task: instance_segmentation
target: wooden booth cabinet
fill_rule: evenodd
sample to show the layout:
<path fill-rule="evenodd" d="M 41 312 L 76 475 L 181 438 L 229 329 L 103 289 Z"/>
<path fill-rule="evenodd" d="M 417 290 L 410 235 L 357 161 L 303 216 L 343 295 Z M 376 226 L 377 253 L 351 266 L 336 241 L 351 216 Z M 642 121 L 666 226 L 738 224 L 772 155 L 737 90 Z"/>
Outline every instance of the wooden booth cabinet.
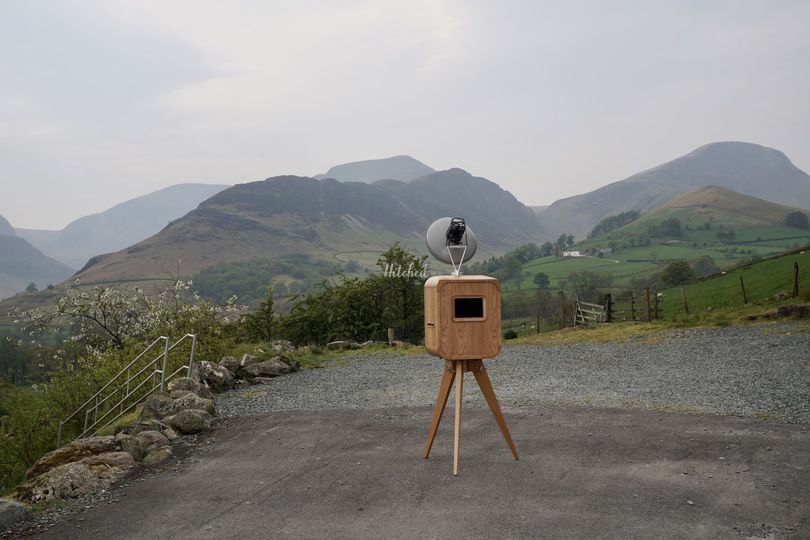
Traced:
<path fill-rule="evenodd" d="M 429 277 L 424 286 L 425 336 L 425 348 L 430 354 L 449 360 L 477 360 L 496 357 L 500 352 L 502 344 L 501 329 L 500 288 L 498 279 L 486 276 L 446 276 Z"/>

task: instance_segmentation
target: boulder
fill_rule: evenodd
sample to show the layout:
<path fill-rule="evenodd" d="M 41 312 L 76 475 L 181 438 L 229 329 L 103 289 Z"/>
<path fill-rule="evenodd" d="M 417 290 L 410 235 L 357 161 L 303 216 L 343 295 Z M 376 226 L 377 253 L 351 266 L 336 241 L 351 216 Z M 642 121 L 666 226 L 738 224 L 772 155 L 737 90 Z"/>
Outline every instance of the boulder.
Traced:
<path fill-rule="evenodd" d="M 122 449 L 131 455 L 134 460 L 139 461 L 143 460 L 152 450 L 163 446 L 167 446 L 171 443 L 168 438 L 158 431 L 148 431 L 139 432 L 135 435 L 119 434 L 118 438 Z"/>
<path fill-rule="evenodd" d="M 228 369 L 212 362 L 202 361 L 198 363 L 199 369 L 199 377 L 207 386 L 216 391 L 230 390 L 234 385 L 234 376 Z"/>
<path fill-rule="evenodd" d="M 276 358 L 248 365 L 240 368 L 238 373 L 241 378 L 252 379 L 256 377 L 274 377 L 291 372 L 290 366 Z"/>
<path fill-rule="evenodd" d="M 168 424 L 182 434 L 194 434 L 203 431 L 206 427 L 211 417 L 205 410 L 186 409 L 167 419 Z"/>
<path fill-rule="evenodd" d="M 152 419 L 161 419 L 175 413 L 174 402 L 168 395 L 157 393 L 147 399 L 144 403 L 140 419 L 142 421 Z"/>
<path fill-rule="evenodd" d="M 249 384 L 254 385 L 262 385 L 271 383 L 273 380 L 273 378 L 267 377 L 256 377 L 252 379 L 251 379 L 249 383 Z"/>
<path fill-rule="evenodd" d="M 174 401 L 182 397 L 190 395 L 196 395 L 194 392 L 186 390 L 172 390 L 167 393 L 168 397 Z"/>
<path fill-rule="evenodd" d="M 794 305 L 790 305 L 782 306 L 777 310 L 777 317 L 790 317 L 803 318 L 810 317 L 810 304 L 798 304 Z"/>
<path fill-rule="evenodd" d="M 231 373 L 235 375 L 240 365 L 240 361 L 235 358 L 236 357 L 230 356 L 225 356 L 220 360 L 219 365 L 228 369 Z"/>
<path fill-rule="evenodd" d="M 77 497 L 95 492 L 108 484 L 100 478 L 86 464 L 74 462 L 58 466 L 44 473 L 18 487 L 15 492 L 15 498 L 23 502 L 30 504 L 51 500 Z"/>
<path fill-rule="evenodd" d="M 101 464 L 103 465 L 99 465 L 89 466 L 90 470 L 100 479 L 106 481 L 111 481 L 116 479 L 120 477 L 123 473 L 125 469 L 117 467 Z"/>
<path fill-rule="evenodd" d="M 171 444 L 167 437 L 158 431 L 144 431 L 137 434 L 136 437 L 142 441 L 143 446 L 146 450 L 148 452 L 155 448 Z"/>
<path fill-rule="evenodd" d="M 168 440 L 172 441 L 178 438 L 179 436 L 169 425 L 159 420 L 151 419 L 152 420 L 140 421 L 129 426 L 126 431 L 127 434 L 134 435 L 144 431 L 157 431 L 163 434 Z"/>
<path fill-rule="evenodd" d="M 139 461 L 143 459 L 145 453 L 145 449 L 142 445 L 143 441 L 136 436 L 123 433 L 120 433 L 116 436 L 123 450 L 131 455 L 135 461 Z"/>
<path fill-rule="evenodd" d="M 188 393 L 188 394 L 174 400 L 174 409 L 175 413 L 185 409 L 197 409 L 204 410 L 213 416 L 215 414 L 214 405 L 212 400 L 200 397 L 192 393 Z"/>
<path fill-rule="evenodd" d="M 244 354 L 241 359 L 239 363 L 239 367 L 245 367 L 254 364 L 262 362 L 264 359 L 258 356 L 248 354 Z M 238 367 L 237 370 L 238 373 Z"/>
<path fill-rule="evenodd" d="M 0 532 L 2 532 L 9 528 L 15 523 L 28 517 L 29 513 L 25 506 L 19 502 L 0 499 Z"/>
<path fill-rule="evenodd" d="M 200 384 L 188 377 L 180 377 L 172 380 L 168 383 L 167 388 L 168 392 L 183 390 L 193 392 L 197 392 L 200 386 Z"/>
<path fill-rule="evenodd" d="M 92 437 L 76 440 L 65 446 L 48 453 L 43 456 L 26 471 L 26 478 L 34 478 L 50 470 L 62 465 L 80 460 L 85 457 L 116 450 L 119 448 L 118 444 L 114 436 L 100 436 L 98 437 Z"/>
<path fill-rule="evenodd" d="M 135 461 L 132 455 L 125 451 L 117 451 L 113 452 L 108 452 L 84 458 L 78 462 L 86 465 L 91 468 L 99 466 L 115 467 L 119 469 L 126 469 L 134 465 Z"/>
<path fill-rule="evenodd" d="M 162 446 L 153 449 L 144 457 L 143 462 L 144 465 L 149 466 L 155 465 L 164 461 L 171 456 L 172 452 L 172 448 L 169 446 Z"/>
<path fill-rule="evenodd" d="M 207 386 L 201 385 L 196 393 L 197 395 L 206 399 L 213 399 L 213 393 L 210 388 L 207 387 Z"/>

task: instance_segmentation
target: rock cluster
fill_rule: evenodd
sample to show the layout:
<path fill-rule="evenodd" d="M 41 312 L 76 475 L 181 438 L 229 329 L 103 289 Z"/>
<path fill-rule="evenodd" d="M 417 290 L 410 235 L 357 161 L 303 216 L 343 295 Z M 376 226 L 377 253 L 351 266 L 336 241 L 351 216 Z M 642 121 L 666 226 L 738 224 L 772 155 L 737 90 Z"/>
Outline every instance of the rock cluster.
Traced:
<path fill-rule="evenodd" d="M 29 504 L 82 496 L 103 489 L 137 464 L 152 466 L 162 462 L 172 455 L 172 443 L 182 436 L 200 433 L 210 425 L 215 415 L 213 392 L 224 391 L 252 384 L 264 384 L 274 377 L 300 370 L 300 365 L 285 355 L 293 349 L 291 342 L 277 341 L 272 343 L 272 351 L 256 350 L 254 355 L 246 354 L 239 360 L 232 356 L 223 357 L 219 363 L 204 361 L 197 363 L 190 376 L 173 380 L 168 383 L 166 392 L 153 394 L 142 405 L 138 420 L 126 426 L 113 436 L 97 436 L 76 440 L 43 456 L 26 471 L 26 481 L 16 489 L 14 497 L 23 503 Z M 0 532 L 12 523 L 29 516 L 25 506 L 17 502 L 0 500 Z"/>
<path fill-rule="evenodd" d="M 125 427 L 114 436 L 97 436 L 76 440 L 43 456 L 26 471 L 26 482 L 17 488 L 14 495 L 17 500 L 29 504 L 82 496 L 104 488 L 138 463 L 148 466 L 156 465 L 172 455 L 172 443 L 182 435 L 199 433 L 209 425 L 215 413 L 211 392 L 208 388 L 189 378 L 180 378 L 170 382 L 166 393 L 155 394 L 144 403 L 139 419 Z"/>
<path fill-rule="evenodd" d="M 197 381 L 215 392 L 220 392 L 255 384 L 264 384 L 271 378 L 300 370 L 300 364 L 290 359 L 285 353 L 289 352 L 294 347 L 288 342 L 278 341 L 273 343 L 273 352 L 269 353 L 258 349 L 255 354 L 245 354 L 239 359 L 233 356 L 225 356 L 217 363 L 206 361 L 199 362 L 196 371 Z"/>

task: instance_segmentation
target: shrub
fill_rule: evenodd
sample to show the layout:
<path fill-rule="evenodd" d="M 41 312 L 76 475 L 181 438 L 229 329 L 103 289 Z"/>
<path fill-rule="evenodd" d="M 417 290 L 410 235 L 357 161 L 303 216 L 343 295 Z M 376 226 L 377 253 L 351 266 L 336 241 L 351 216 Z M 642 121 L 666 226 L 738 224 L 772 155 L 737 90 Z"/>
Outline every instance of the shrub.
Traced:
<path fill-rule="evenodd" d="M 673 286 L 682 284 L 692 280 L 695 278 L 695 273 L 688 262 L 682 260 L 670 263 L 664 270 L 661 275 L 661 279 L 668 285 Z"/>

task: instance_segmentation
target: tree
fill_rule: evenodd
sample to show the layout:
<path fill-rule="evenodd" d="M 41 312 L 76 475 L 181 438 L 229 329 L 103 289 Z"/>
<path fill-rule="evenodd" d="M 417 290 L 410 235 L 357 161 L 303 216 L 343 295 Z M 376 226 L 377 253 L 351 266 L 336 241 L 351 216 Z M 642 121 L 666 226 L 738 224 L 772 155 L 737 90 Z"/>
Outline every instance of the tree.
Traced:
<path fill-rule="evenodd" d="M 540 257 L 540 248 L 536 245 L 532 243 L 521 245 L 521 246 L 515 249 L 512 253 L 517 257 L 520 262 L 524 263 L 536 258 Z"/>
<path fill-rule="evenodd" d="M 570 248 L 571 247 L 574 245 L 575 241 L 575 237 L 572 235 L 567 235 L 566 240 L 566 246 Z"/>
<path fill-rule="evenodd" d="M 554 252 L 554 245 L 550 242 L 546 242 L 540 246 L 540 256 L 542 257 L 546 257 L 551 256 Z"/>
<path fill-rule="evenodd" d="M 630 210 L 632 211 L 623 212 L 619 214 L 607 217 L 600 221 L 590 232 L 587 237 L 590 238 L 606 234 L 635 220 L 639 218 L 641 214 L 636 210 Z"/>
<path fill-rule="evenodd" d="M 680 237 L 683 233 L 681 222 L 675 217 L 665 219 L 660 223 L 648 225 L 648 234 L 652 237 Z"/>
<path fill-rule="evenodd" d="M 555 243 L 555 247 L 557 247 L 559 251 L 561 251 L 565 250 L 567 243 L 568 239 L 568 235 L 566 234 L 562 234 L 557 240 Z"/>
<path fill-rule="evenodd" d="M 719 267 L 711 256 L 704 255 L 692 260 L 691 266 L 696 277 L 700 278 L 717 273 L 721 270 Z"/>
<path fill-rule="evenodd" d="M 683 260 L 671 262 L 662 273 L 661 278 L 667 285 L 672 286 L 679 285 L 695 279 L 695 273 L 689 263 Z"/>
<path fill-rule="evenodd" d="M 273 336 L 274 319 L 273 308 L 273 296 L 274 292 L 271 286 L 267 291 L 267 296 L 265 300 L 261 302 L 257 310 L 253 313 L 245 315 L 241 321 L 249 339 L 256 341 L 271 341 Z"/>
<path fill-rule="evenodd" d="M 38 292 L 38 288 L 36 284 L 32 281 L 25 289 L 25 293 L 33 293 Z"/>
<path fill-rule="evenodd" d="M 198 338 L 200 356 L 223 354 L 230 345 L 230 338 L 225 336 L 225 328 L 235 317 L 237 310 L 234 296 L 221 306 L 206 301 L 190 291 L 191 282 L 176 281 L 155 294 L 149 294 L 137 287 L 127 290 L 97 286 L 87 290 L 68 284 L 65 288 L 65 294 L 59 301 L 55 311 L 40 309 L 17 313 L 25 328 L 31 335 L 44 334 L 62 325 L 65 320 L 70 326 L 74 342 L 96 357 L 110 350 L 122 351 L 130 345 L 139 346 L 147 344 L 157 336 L 164 335 L 179 337 L 187 333 L 196 334 Z"/>
<path fill-rule="evenodd" d="M 596 301 L 600 289 L 604 288 L 608 288 L 612 285 L 614 277 L 610 274 L 594 272 L 585 270 L 568 273 L 568 282 L 571 288 L 577 296 L 586 301 Z"/>
<path fill-rule="evenodd" d="M 534 275 L 533 281 L 536 286 L 541 289 L 548 288 L 550 284 L 550 280 L 548 275 L 542 272 L 540 272 Z"/>
<path fill-rule="evenodd" d="M 419 256 L 408 251 L 396 241 L 391 248 L 381 255 L 377 262 L 377 266 L 383 271 L 387 268 L 397 268 L 401 270 L 396 277 L 390 275 L 385 281 L 388 302 L 393 306 L 392 318 L 397 325 L 422 312 L 423 297 L 421 293 L 421 288 L 427 276 L 426 260 L 427 256 Z"/>
<path fill-rule="evenodd" d="M 522 266 L 521 262 L 515 257 L 507 257 L 504 263 L 503 270 L 504 268 L 504 277 L 507 279 L 512 279 L 517 278 L 520 274 Z"/>
<path fill-rule="evenodd" d="M 796 211 L 787 214 L 784 220 L 784 223 L 786 226 L 805 230 L 810 228 L 810 222 L 807 215 L 804 212 Z"/>
<path fill-rule="evenodd" d="M 729 241 L 733 241 L 736 239 L 736 235 L 735 230 L 729 229 L 727 230 L 717 230 L 716 237 L 720 240 Z"/>
<path fill-rule="evenodd" d="M 298 344 L 324 343 L 335 340 L 346 340 L 365 341 L 371 339 L 384 339 L 387 328 L 397 328 L 397 335 L 407 339 L 418 339 L 423 331 L 423 284 L 426 277 L 424 263 L 427 257 L 413 254 L 396 244 L 378 259 L 377 264 L 382 272 L 353 278 L 342 275 L 335 282 L 325 281 L 318 284 L 314 292 L 295 299 L 289 313 L 279 316 L 275 325 L 278 334 Z"/>

